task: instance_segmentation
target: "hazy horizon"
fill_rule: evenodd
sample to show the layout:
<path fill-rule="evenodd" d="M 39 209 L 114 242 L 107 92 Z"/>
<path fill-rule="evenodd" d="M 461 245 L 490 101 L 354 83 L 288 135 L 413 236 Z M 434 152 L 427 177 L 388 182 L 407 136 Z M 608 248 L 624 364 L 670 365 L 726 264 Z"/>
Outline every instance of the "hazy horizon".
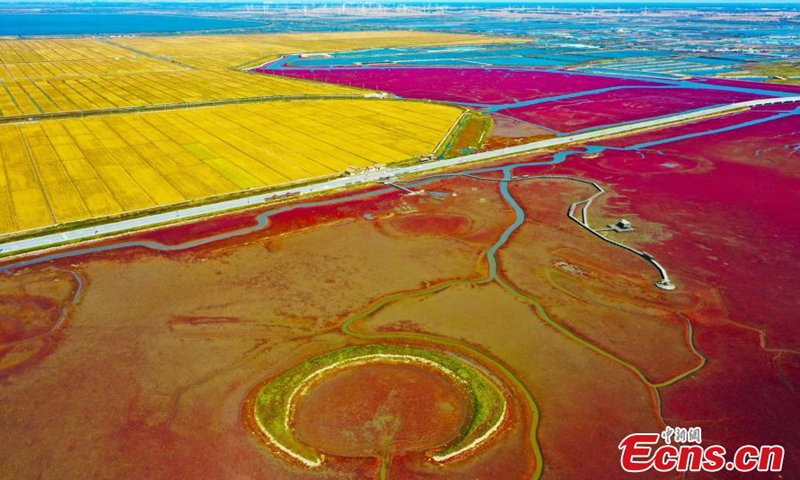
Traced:
<path fill-rule="evenodd" d="M 279 4 L 342 4 L 355 5 L 386 4 L 481 4 L 485 3 L 515 5 L 525 4 L 536 5 L 571 4 L 594 5 L 647 4 L 674 5 L 706 5 L 711 4 L 745 6 L 750 5 L 758 6 L 765 5 L 800 6 L 797 2 L 766 0 L 745 1 L 729 0 L 704 0 L 700 2 L 689 0 L 596 0 L 591 1 L 581 0 L 566 0 L 532 1 L 520 0 L 516 1 L 500 0 L 468 0 L 403 1 L 391 0 L 349 1 L 335 0 L 331 1 L 315 0 L 275 0 L 263 1 L 223 0 L 209 1 L 187 0 L 176 0 L 145 2 L 133 0 L 38 0 L 30 1 L 8 0 L 0 0 L 4 4 L 36 5 L 41 4 L 84 4 L 88 6 L 96 6 L 100 4 L 139 4 L 146 6 L 181 3 L 186 4 L 240 4 L 244 5 Z"/>

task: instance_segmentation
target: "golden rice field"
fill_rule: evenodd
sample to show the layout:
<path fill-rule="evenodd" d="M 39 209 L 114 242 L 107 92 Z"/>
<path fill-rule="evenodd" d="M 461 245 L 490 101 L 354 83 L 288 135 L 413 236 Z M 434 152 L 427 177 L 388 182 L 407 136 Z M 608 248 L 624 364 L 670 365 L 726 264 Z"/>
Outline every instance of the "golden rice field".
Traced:
<path fill-rule="evenodd" d="M 15 116 L 180 103 L 201 101 L 291 95 L 347 95 L 364 93 L 356 89 L 319 83 L 251 74 L 229 70 L 201 70 L 191 69 L 158 59 L 154 59 L 98 40 L 86 39 L 0 42 L 0 116 Z"/>
<path fill-rule="evenodd" d="M 462 113 L 460 108 L 422 102 L 369 99 L 280 101 L 143 113 L 131 113 L 0 125 L 0 235 L 88 219 L 109 216 L 257 188 L 274 186 L 337 174 L 349 167 L 397 161 L 432 152 Z"/>
<path fill-rule="evenodd" d="M 362 90 L 295 79 L 250 74 L 228 68 L 245 62 L 258 63 L 281 54 L 309 51 L 329 51 L 402 45 L 479 43 L 498 40 L 478 36 L 415 32 L 355 32 L 357 33 L 138 37 L 102 40 L 92 39 L 65 39 L 0 41 L 0 117 L 22 116 L 204 101 L 276 96 L 364 94 Z"/>
<path fill-rule="evenodd" d="M 328 84 L 223 70 L 181 70 L 130 74 L 122 76 L 76 77 L 57 79 L 36 79 L 0 82 L 0 113 L 4 116 L 28 115 L 157 105 L 178 104 L 191 102 L 261 97 L 313 95 L 362 95 L 364 90 Z"/>
<path fill-rule="evenodd" d="M 17 40 L 9 41 L 0 41 L 0 78 L 4 79 L 25 78 L 112 74 L 129 73 L 181 68 L 159 60 L 147 57 L 100 40 L 86 39 Z"/>
<path fill-rule="evenodd" d="M 349 166 L 392 162 L 431 152 L 461 114 L 458 108 L 414 102 L 342 99 L 268 102 L 144 113 L 123 113 L 86 118 L 51 119 L 34 122 L 0 124 L 0 235 L 163 206 L 237 192 L 244 189 L 268 187 L 340 173 Z M 302 34 L 189 36 L 93 39 L 0 40 L 0 117 L 39 116 L 62 112 L 76 112 L 222 100 L 291 96 L 329 97 L 363 95 L 364 90 L 289 78 L 250 74 L 234 69 L 246 63 L 256 64 L 285 53 L 333 51 L 394 46 L 471 44 L 498 41 L 484 37 L 420 32 L 306 33 Z"/>
<path fill-rule="evenodd" d="M 138 37 L 115 39 L 116 43 L 167 59 L 173 60 L 199 68 L 240 67 L 252 66 L 287 53 L 330 52 L 371 48 L 381 48 L 398 46 L 482 44 L 493 43 L 507 43 L 514 40 L 473 35 L 410 31 L 368 31 L 364 32 L 322 32 L 294 34 L 215 35 L 148 37 Z"/>

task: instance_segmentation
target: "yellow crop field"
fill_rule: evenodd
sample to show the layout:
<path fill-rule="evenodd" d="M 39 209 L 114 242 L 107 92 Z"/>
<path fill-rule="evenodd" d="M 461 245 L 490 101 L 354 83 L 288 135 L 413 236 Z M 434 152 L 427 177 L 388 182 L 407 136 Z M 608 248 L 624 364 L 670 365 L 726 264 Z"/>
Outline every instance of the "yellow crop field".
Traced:
<path fill-rule="evenodd" d="M 341 173 L 345 168 L 401 160 L 431 152 L 460 115 L 459 108 L 423 103 L 362 98 L 366 90 L 291 78 L 245 73 L 241 69 L 287 53 L 336 51 L 397 46 L 479 44 L 506 41 L 471 35 L 394 31 L 291 34 L 142 37 L 91 39 L 0 40 L 0 117 L 16 123 L 0 123 L 0 235 L 228 194 L 250 188 L 269 187 Z M 114 114 L 90 117 L 46 118 L 54 114 L 82 112 L 107 109 Z M 246 103 L 173 109 L 194 102 L 241 100 Z M 141 112 L 136 108 L 162 105 L 173 110 Z M 7 117 L 23 117 L 32 121 L 21 122 Z"/>
<path fill-rule="evenodd" d="M 345 168 L 398 161 L 432 152 L 462 114 L 460 108 L 424 102 L 374 99 L 332 99 L 322 100 L 276 101 L 141 113 L 129 113 L 0 125 L 0 235 L 48 226 L 142 210 L 257 188 L 269 187 L 340 174 Z"/>
<path fill-rule="evenodd" d="M 495 42 L 499 39 L 476 36 L 425 32 L 377 31 L 298 34 L 231 35 L 144 37 L 109 39 L 68 39 L 0 41 L 0 117 L 43 115 L 61 112 L 76 112 L 103 109 L 114 109 L 208 101 L 281 96 L 300 96 L 363 95 L 364 90 L 303 80 L 245 73 L 231 68 L 245 64 L 257 64 L 286 53 L 347 50 L 405 45 L 445 45 Z"/>
<path fill-rule="evenodd" d="M 410 31 L 365 31 L 360 32 L 320 32 L 295 34 L 216 35 L 149 37 L 137 37 L 116 39 L 115 43 L 154 55 L 199 68 L 244 67 L 289 53 L 320 52 L 328 52 L 400 46 L 482 44 L 508 42 L 514 40 L 473 35 Z"/>
<path fill-rule="evenodd" d="M 239 99 L 262 97 L 313 95 L 363 95 L 363 90 L 341 86 L 226 70 L 184 70 L 180 71 L 141 73 L 109 77 L 81 77 L 43 79 L 11 80 L 0 83 L 0 116 L 35 115 L 45 113 L 124 108 L 154 105 L 164 105 L 203 101 Z"/>
<path fill-rule="evenodd" d="M 181 70 L 182 67 L 132 51 L 96 39 L 54 39 L 50 40 L 26 40 L 0 41 L 0 79 L 6 80 L 36 78 L 79 77 L 105 75 L 114 75 L 152 71 Z"/>

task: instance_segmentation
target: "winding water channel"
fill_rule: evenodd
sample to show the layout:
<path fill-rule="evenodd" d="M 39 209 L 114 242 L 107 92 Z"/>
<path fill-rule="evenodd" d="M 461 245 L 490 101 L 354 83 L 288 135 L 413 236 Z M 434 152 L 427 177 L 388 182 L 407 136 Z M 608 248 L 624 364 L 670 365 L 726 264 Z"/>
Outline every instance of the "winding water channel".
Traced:
<path fill-rule="evenodd" d="M 378 299 L 344 320 L 341 325 L 342 332 L 352 337 L 371 341 L 399 339 L 455 350 L 469 354 L 502 373 L 523 395 L 532 415 L 530 438 L 536 461 L 536 469 L 532 478 L 538 479 L 541 475 L 544 462 L 538 440 L 539 408 L 529 387 L 499 360 L 477 348 L 452 340 L 434 335 L 409 332 L 372 332 L 359 328 L 359 322 L 388 305 L 405 299 L 434 294 L 456 285 L 483 285 L 495 283 L 523 302 L 529 304 L 540 319 L 571 340 L 618 364 L 639 378 L 649 391 L 656 418 L 663 424 L 659 389 L 672 384 L 694 373 L 704 366 L 706 360 L 693 346 L 691 321 L 687 321 L 689 344 L 698 359 L 697 365 L 667 381 L 657 382 L 650 379 L 635 365 L 622 359 L 555 321 L 538 300 L 517 289 L 510 280 L 504 278 L 498 266 L 497 254 L 529 216 L 510 192 L 509 185 L 512 181 L 534 180 L 541 177 L 518 177 L 514 175 L 514 169 L 561 164 L 572 156 L 603 152 L 608 149 L 630 151 L 637 151 L 673 142 L 731 131 L 800 114 L 800 108 L 787 111 L 782 111 L 761 119 L 743 121 L 733 125 L 641 143 L 625 147 L 612 147 L 593 145 L 557 153 L 547 160 L 531 162 L 516 162 L 505 165 L 477 168 L 454 173 L 437 174 L 403 183 L 404 188 L 412 189 L 429 185 L 454 176 L 466 176 L 476 180 L 496 182 L 503 199 L 514 212 L 514 220 L 485 253 L 487 273 L 485 277 L 477 280 L 455 279 L 412 292 L 394 293 Z M 270 209 L 257 215 L 253 225 L 172 245 L 149 240 L 121 240 L 108 244 L 71 249 L 14 261 L 0 267 L 0 272 L 9 275 L 19 274 L 21 269 L 44 264 L 55 260 L 79 257 L 95 253 L 137 248 L 168 252 L 186 250 L 223 240 L 251 234 L 268 228 L 274 216 L 290 211 L 341 204 L 398 192 L 395 187 L 383 187 L 339 197 L 293 203 Z M 69 309 L 79 301 L 84 290 L 84 281 L 78 273 L 70 272 L 79 283 L 70 305 L 63 308 L 62 317 L 54 328 L 61 324 Z M 500 177 L 480 177 L 488 173 L 501 173 Z"/>

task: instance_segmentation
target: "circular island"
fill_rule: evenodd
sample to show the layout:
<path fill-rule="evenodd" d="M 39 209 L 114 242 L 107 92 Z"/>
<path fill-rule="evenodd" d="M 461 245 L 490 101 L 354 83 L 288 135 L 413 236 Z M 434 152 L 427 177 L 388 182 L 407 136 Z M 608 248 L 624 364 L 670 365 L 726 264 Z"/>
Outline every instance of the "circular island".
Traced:
<path fill-rule="evenodd" d="M 385 467 L 393 456 L 414 453 L 423 454 L 429 461 L 441 463 L 458 459 L 477 449 L 501 429 L 507 417 L 507 399 L 501 384 L 487 369 L 454 353 L 412 346 L 391 344 L 349 347 L 308 360 L 280 375 L 262 383 L 253 391 L 246 405 L 245 416 L 255 433 L 273 450 L 294 463 L 309 467 L 321 466 L 327 457 L 378 458 Z"/>

